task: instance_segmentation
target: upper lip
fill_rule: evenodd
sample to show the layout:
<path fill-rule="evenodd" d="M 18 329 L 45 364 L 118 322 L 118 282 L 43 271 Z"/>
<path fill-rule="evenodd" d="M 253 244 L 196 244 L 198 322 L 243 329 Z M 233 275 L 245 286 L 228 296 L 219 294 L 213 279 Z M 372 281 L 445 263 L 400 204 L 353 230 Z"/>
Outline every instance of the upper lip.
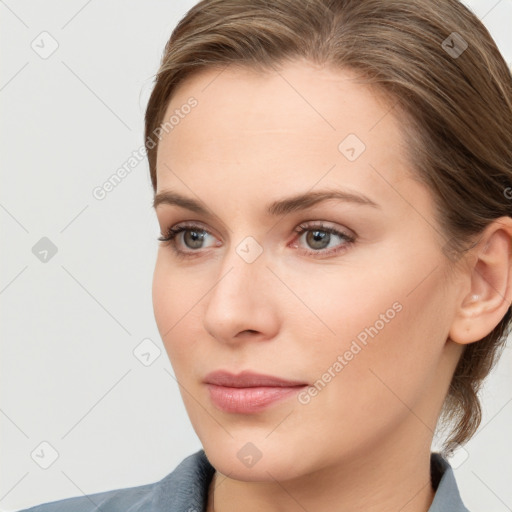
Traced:
<path fill-rule="evenodd" d="M 260 374 L 247 370 L 237 374 L 233 374 L 223 370 L 219 370 L 207 374 L 204 380 L 205 383 L 228 387 L 235 387 L 239 388 L 264 386 L 281 387 L 302 386 L 308 384 L 304 382 L 292 380 L 288 380 L 269 375 Z"/>

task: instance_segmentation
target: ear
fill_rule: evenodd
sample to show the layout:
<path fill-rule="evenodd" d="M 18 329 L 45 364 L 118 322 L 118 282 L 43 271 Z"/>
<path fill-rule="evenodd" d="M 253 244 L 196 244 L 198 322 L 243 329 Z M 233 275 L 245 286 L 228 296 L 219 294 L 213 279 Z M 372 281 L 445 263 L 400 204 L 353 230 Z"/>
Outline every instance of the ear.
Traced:
<path fill-rule="evenodd" d="M 505 216 L 495 220 L 485 228 L 477 245 L 472 251 L 473 258 L 465 276 L 469 281 L 469 293 L 464 293 L 461 301 L 456 308 L 455 315 L 448 337 L 453 341 L 460 344 L 468 344 L 482 339 L 490 333 L 503 318 L 512 302 L 512 217 Z"/>

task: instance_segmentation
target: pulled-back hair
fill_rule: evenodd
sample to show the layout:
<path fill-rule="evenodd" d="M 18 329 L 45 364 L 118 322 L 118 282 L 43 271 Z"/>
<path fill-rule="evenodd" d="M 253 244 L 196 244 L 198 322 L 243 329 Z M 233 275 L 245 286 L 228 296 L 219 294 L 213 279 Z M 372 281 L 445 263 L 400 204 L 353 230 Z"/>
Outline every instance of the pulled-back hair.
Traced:
<path fill-rule="evenodd" d="M 488 30 L 470 10 L 457 0 L 203 0 L 190 9 L 174 30 L 166 46 L 147 107 L 145 121 L 145 141 L 153 190 L 157 189 L 156 167 L 158 143 L 154 140 L 172 96 L 178 85 L 196 71 L 207 68 L 223 68 L 232 63 L 264 71 L 299 58 L 336 69 L 356 70 L 365 84 L 373 86 L 389 100 L 390 107 L 400 120 L 407 143 L 406 150 L 416 178 L 432 191 L 445 256 L 455 265 L 487 225 L 501 216 L 512 216 L 512 75 Z M 483 380 L 494 366 L 507 339 L 511 316 L 510 306 L 500 323 L 483 339 L 465 346 L 453 376 L 441 413 L 442 424 L 452 427 L 443 449 L 448 452 L 468 441 L 478 428 L 482 415 L 478 394 Z"/>

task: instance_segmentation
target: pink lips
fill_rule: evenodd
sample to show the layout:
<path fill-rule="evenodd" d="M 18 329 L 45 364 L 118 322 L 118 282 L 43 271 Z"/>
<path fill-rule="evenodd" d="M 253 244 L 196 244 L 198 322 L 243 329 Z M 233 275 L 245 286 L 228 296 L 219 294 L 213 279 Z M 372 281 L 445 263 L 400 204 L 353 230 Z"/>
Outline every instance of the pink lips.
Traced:
<path fill-rule="evenodd" d="M 272 376 L 259 374 L 249 371 L 245 371 L 235 375 L 225 371 L 215 371 L 207 375 L 204 380 L 209 391 L 211 400 L 221 411 L 233 413 L 252 413 L 260 411 L 276 401 L 292 396 L 308 384 L 303 382 L 286 380 Z"/>

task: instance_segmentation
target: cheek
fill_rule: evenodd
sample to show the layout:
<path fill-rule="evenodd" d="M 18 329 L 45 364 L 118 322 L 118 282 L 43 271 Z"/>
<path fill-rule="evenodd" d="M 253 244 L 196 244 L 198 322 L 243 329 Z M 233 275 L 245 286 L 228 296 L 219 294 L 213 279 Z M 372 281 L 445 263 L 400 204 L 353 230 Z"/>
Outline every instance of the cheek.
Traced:
<path fill-rule="evenodd" d="M 449 324 L 449 311 L 441 267 L 431 272 L 438 262 L 434 252 L 420 260 L 416 257 L 398 259 L 390 256 L 388 266 L 383 258 L 364 268 L 355 266 L 323 269 L 300 279 L 290 274 L 287 279 L 295 284 L 294 291 L 307 308 L 302 307 L 303 319 L 294 329 L 302 333 L 303 350 L 311 363 L 307 376 L 311 380 L 316 380 L 328 371 L 345 377 L 331 380 L 345 381 L 342 386 L 350 386 L 351 392 L 362 396 L 361 390 L 368 386 L 375 391 L 375 384 L 384 390 L 387 383 L 393 389 L 403 389 L 404 397 L 411 400 L 428 378 L 433 375 L 441 357 Z M 341 365 L 334 367 L 339 355 L 342 359 Z M 392 390 L 387 391 L 392 397 Z"/>
<path fill-rule="evenodd" d="M 179 355 L 180 346 L 175 340 L 187 340 L 193 336 L 189 331 L 190 325 L 190 317 L 194 315 L 194 307 L 198 302 L 200 294 L 194 287 L 194 280 L 187 278 L 186 272 L 181 272 L 172 264 L 162 249 L 158 255 L 153 276 L 152 289 L 152 298 L 155 320 L 162 340 L 172 362 L 175 357 Z"/>
<path fill-rule="evenodd" d="M 165 344 L 165 333 L 170 329 L 173 324 L 171 318 L 176 310 L 175 306 L 176 298 L 176 294 L 174 288 L 177 284 L 172 278 L 172 274 L 165 264 L 160 249 L 153 274 L 152 291 L 152 300 L 155 319 L 161 336 Z"/>

